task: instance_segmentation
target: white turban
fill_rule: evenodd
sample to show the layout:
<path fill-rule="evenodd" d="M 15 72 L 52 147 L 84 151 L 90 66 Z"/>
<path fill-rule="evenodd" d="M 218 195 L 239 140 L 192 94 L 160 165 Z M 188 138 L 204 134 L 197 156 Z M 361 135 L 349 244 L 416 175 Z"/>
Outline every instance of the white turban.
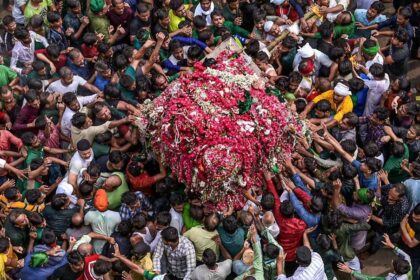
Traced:
<path fill-rule="evenodd" d="M 273 21 L 266 21 L 264 25 L 264 31 L 268 33 L 271 29 L 274 24 Z"/>
<path fill-rule="evenodd" d="M 350 91 L 349 87 L 340 82 L 334 87 L 334 93 L 341 96 L 346 96 L 351 95 L 351 91 Z"/>
<path fill-rule="evenodd" d="M 298 49 L 298 53 L 300 54 L 302 58 L 308 58 L 312 57 L 315 53 L 313 49 L 309 44 L 310 43 L 306 43 L 302 48 Z"/>
<path fill-rule="evenodd" d="M 270 3 L 274 3 L 273 4 L 278 6 L 282 5 L 285 1 L 286 0 L 271 0 Z"/>

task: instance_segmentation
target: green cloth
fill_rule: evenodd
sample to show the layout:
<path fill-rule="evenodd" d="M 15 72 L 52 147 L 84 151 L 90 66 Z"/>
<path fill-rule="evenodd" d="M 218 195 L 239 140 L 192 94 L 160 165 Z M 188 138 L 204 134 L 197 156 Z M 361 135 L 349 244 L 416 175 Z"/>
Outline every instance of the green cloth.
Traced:
<path fill-rule="evenodd" d="M 270 259 L 264 256 L 263 261 L 264 279 L 269 280 L 273 280 L 277 279 L 277 264 L 276 259 Z M 278 243 L 268 230 L 265 227 L 261 233 L 262 236 L 267 240 L 269 244 L 272 244 L 276 246 L 280 249 L 280 253 L 283 249 L 282 246 L 278 244 Z"/>
<path fill-rule="evenodd" d="M 136 70 L 132 67 L 134 66 L 130 65 L 125 69 L 124 74 L 129 76 L 134 80 L 136 80 Z"/>
<path fill-rule="evenodd" d="M 162 61 L 164 61 L 170 57 L 171 55 L 169 48 L 168 50 L 162 48 L 161 47 L 159 51 L 160 61 L 164 62 Z"/>
<path fill-rule="evenodd" d="M 287 74 L 292 72 L 293 70 L 293 62 L 297 52 L 297 47 L 293 48 L 286 54 L 282 55 L 281 59 L 280 60 L 282 67 L 282 74 Z"/>
<path fill-rule="evenodd" d="M 236 25 L 232 22 L 228 21 L 225 21 L 223 25 L 225 27 L 230 31 L 232 35 L 238 35 L 242 37 L 247 38 L 249 37 L 249 32 L 241 27 Z M 216 27 L 212 26 L 210 30 L 214 33 L 217 29 Z"/>
<path fill-rule="evenodd" d="M 100 33 L 104 35 L 104 37 L 103 41 L 106 42 L 109 40 L 109 36 L 108 27 L 110 26 L 110 22 L 108 18 L 105 16 L 99 16 L 95 14 L 91 13 L 89 15 L 90 22 L 89 27 L 91 32 L 95 33 Z"/>
<path fill-rule="evenodd" d="M 390 183 L 395 183 L 402 182 L 409 178 L 409 174 L 408 174 L 403 170 L 401 168 L 401 164 L 404 159 L 409 159 L 409 150 L 407 145 L 403 143 L 404 147 L 404 153 L 402 157 L 398 158 L 392 155 L 387 160 L 384 165 L 384 171 L 388 172 L 388 176 Z"/>
<path fill-rule="evenodd" d="M 127 89 L 124 87 L 119 83 L 117 86 L 120 90 L 122 99 L 127 102 L 135 106 L 137 106 L 138 103 L 139 105 L 139 101 L 135 98 L 136 94 L 136 92 L 135 91 L 131 91 Z"/>
<path fill-rule="evenodd" d="M 51 109 L 43 108 L 40 114 L 41 118 L 43 116 L 47 116 L 48 118 L 52 118 L 52 122 L 56 125 L 58 124 L 59 117 L 57 109 Z"/>
<path fill-rule="evenodd" d="M 17 77 L 17 73 L 10 69 L 10 68 L 3 65 L 0 65 L 0 87 L 7 85 L 14 79 Z"/>
<path fill-rule="evenodd" d="M 33 253 L 31 257 L 29 266 L 33 268 L 39 268 L 48 263 L 49 258 L 47 254 L 44 252 L 35 252 L 37 253 Z"/>
<path fill-rule="evenodd" d="M 121 198 L 122 194 L 128 191 L 130 191 L 129 190 L 124 174 L 120 172 L 113 172 L 112 175 L 116 175 L 119 176 L 122 182 L 120 186 L 115 190 L 111 192 L 107 192 L 108 204 L 108 209 L 111 210 L 116 210 L 120 207 L 121 203 Z"/>
<path fill-rule="evenodd" d="M 380 49 L 378 44 L 374 45 L 376 46 L 370 47 L 371 48 L 362 47 L 362 51 L 366 54 L 370 56 L 374 56 L 379 52 L 379 48 Z"/>
<path fill-rule="evenodd" d="M 97 159 L 102 156 L 106 155 L 110 153 L 111 148 L 109 145 L 96 143 L 97 142 L 93 142 L 92 149 L 94 154 L 94 158 Z"/>
<path fill-rule="evenodd" d="M 264 275 L 263 265 L 262 256 L 262 252 L 261 247 L 259 242 L 255 242 L 252 246 L 254 254 L 253 269 L 254 267 L 255 273 L 252 274 L 249 270 L 233 279 L 236 280 L 241 280 L 245 278 L 250 275 L 251 275 L 257 280 L 265 280 Z"/>
<path fill-rule="evenodd" d="M 357 193 L 359 200 L 362 204 L 367 204 L 369 203 L 369 199 L 367 195 L 369 189 L 367 188 L 362 188 L 358 190 Z"/>
<path fill-rule="evenodd" d="M 201 222 L 196 220 L 191 217 L 190 212 L 191 205 L 190 203 L 186 203 L 184 206 L 184 208 L 182 216 L 184 224 L 184 225 L 188 231 L 190 229 L 193 227 L 198 226 L 202 224 Z"/>
<path fill-rule="evenodd" d="M 26 146 L 27 150 L 27 156 L 25 160 L 26 167 L 30 166 L 31 163 L 33 159 L 38 158 L 44 158 L 44 149 L 42 145 L 40 148 L 41 149 L 33 149 L 32 147 Z"/>
<path fill-rule="evenodd" d="M 24 229 L 18 228 L 16 227 L 11 223 L 9 218 L 7 218 L 4 226 L 5 228 L 6 236 L 10 238 L 11 244 L 14 246 L 20 246 L 26 249 L 29 241 L 29 230 L 28 228 Z M 13 211 L 17 211 L 24 214 L 28 213 L 26 211 L 18 209 L 17 209 Z"/>
<path fill-rule="evenodd" d="M 333 267 L 333 263 L 340 261 L 340 255 L 335 251 L 331 249 L 328 250 L 323 252 L 319 252 L 324 264 L 324 270 L 328 280 L 333 280 L 335 276 L 334 270 Z"/>
<path fill-rule="evenodd" d="M 340 38 L 341 36 L 345 34 L 349 36 L 349 38 L 352 38 L 354 34 L 355 30 L 355 19 L 353 15 L 352 14 L 352 19 L 350 24 L 346 25 L 339 25 L 335 24 L 334 29 L 334 39 Z M 314 38 L 320 39 L 322 38 L 320 32 L 316 32 Z"/>
<path fill-rule="evenodd" d="M 103 0 L 91 0 L 90 3 L 90 10 L 94 13 L 99 13 L 103 9 L 105 5 L 105 1 Z"/>

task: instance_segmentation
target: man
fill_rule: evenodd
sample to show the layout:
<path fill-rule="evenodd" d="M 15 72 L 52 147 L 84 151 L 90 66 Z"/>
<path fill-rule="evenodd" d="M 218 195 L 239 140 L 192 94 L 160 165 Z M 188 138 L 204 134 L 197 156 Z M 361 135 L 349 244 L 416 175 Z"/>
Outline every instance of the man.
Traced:
<path fill-rule="evenodd" d="M 391 44 L 389 46 L 389 50 L 384 52 L 385 59 L 384 57 L 385 70 L 390 76 L 391 79 L 395 79 L 407 74 L 408 68 L 408 60 L 410 55 L 410 51 L 408 43 L 409 41 L 409 37 L 407 31 L 403 29 L 398 29 L 394 34 L 391 40 Z"/>
<path fill-rule="evenodd" d="M 74 75 L 72 70 L 68 67 L 62 67 L 58 72 L 60 79 L 52 83 L 48 86 L 47 91 L 55 93 L 62 95 L 68 92 L 77 93 L 78 91 L 78 87 L 81 86 L 87 90 L 102 97 L 102 92 L 97 88 L 93 85 L 88 82 L 83 78 L 77 75 Z"/>
<path fill-rule="evenodd" d="M 108 121 L 101 125 L 97 126 L 93 126 L 92 119 L 88 117 L 85 113 L 77 112 L 72 117 L 71 121 L 72 125 L 71 130 L 71 139 L 73 144 L 77 143 L 79 140 L 84 139 L 88 140 L 91 145 L 96 135 L 103 133 L 111 129 L 134 121 L 134 119 L 132 116 L 128 116 L 122 119 L 114 121 Z"/>
<path fill-rule="evenodd" d="M 102 189 L 106 191 L 108 203 L 108 209 L 114 210 L 118 210 L 121 204 L 121 198 L 122 194 L 128 191 L 129 191 L 128 185 L 125 178 L 124 174 L 120 172 L 114 172 L 111 176 L 106 179 L 102 185 Z"/>
<path fill-rule="evenodd" d="M 72 49 L 68 54 L 67 65 L 71 70 L 73 73 L 77 75 L 86 80 L 90 79 L 92 74 L 93 74 L 91 69 L 87 63 L 83 55 L 80 50 L 76 49 Z"/>
<path fill-rule="evenodd" d="M 73 280 L 78 278 L 78 277 L 82 275 L 84 268 L 84 258 L 76 251 L 72 251 L 67 255 L 67 259 L 68 263 L 65 265 L 60 267 L 53 272 L 53 274 L 47 279 L 54 280 Z"/>
<path fill-rule="evenodd" d="M 114 27 L 115 31 L 120 25 L 124 30 L 128 32 L 129 27 L 132 17 L 132 11 L 128 5 L 122 0 L 113 0 L 111 1 L 112 5 L 112 7 L 106 14 L 110 21 L 110 24 Z M 124 36 L 125 35 L 127 35 L 127 32 L 125 32 Z"/>
<path fill-rule="evenodd" d="M 77 179 L 80 172 L 82 168 L 87 168 L 93 159 L 93 153 L 89 141 L 85 139 L 79 140 L 76 145 L 77 151 L 73 156 L 71 160 L 70 159 L 69 169 L 65 177 L 67 177 L 67 183 L 73 186 L 77 191 Z M 63 181 L 66 182 L 65 178 Z"/>
<path fill-rule="evenodd" d="M 121 206 L 119 212 L 122 220 L 131 220 L 135 216 L 140 213 L 146 213 L 152 209 L 152 205 L 147 197 L 140 191 L 135 192 L 127 191 L 121 197 Z"/>
<path fill-rule="evenodd" d="M 346 113 L 352 112 L 353 108 L 353 103 L 351 97 L 351 92 L 347 81 L 341 79 L 336 81 L 336 86 L 335 84 L 334 90 L 330 90 L 323 93 L 316 97 L 306 106 L 304 111 L 300 115 L 301 119 L 305 119 L 308 113 L 314 108 L 315 104 L 322 100 L 328 100 L 331 106 L 331 109 L 335 111 L 334 117 L 326 123 L 326 127 L 329 128 L 333 127 L 338 124 Z M 319 130 L 320 126 L 316 129 Z"/>
<path fill-rule="evenodd" d="M 31 131 L 36 132 L 35 125 L 35 121 L 39 114 L 40 108 L 40 100 L 37 95 L 35 90 L 30 90 L 25 96 L 27 103 L 22 108 L 17 116 L 12 128 L 18 135 L 26 131 Z"/>
<path fill-rule="evenodd" d="M 283 252 L 280 253 L 277 262 L 277 273 L 278 275 L 277 280 L 284 280 L 288 279 L 295 280 L 293 279 L 306 280 L 327 280 L 327 277 L 324 271 L 324 265 L 323 261 L 321 257 L 318 253 L 314 252 L 310 249 L 309 241 L 304 239 L 304 246 L 300 246 L 296 251 L 296 260 L 299 266 L 293 275 L 293 276 L 287 278 L 285 274 L 283 268 L 284 264 L 285 256 Z"/>
<path fill-rule="evenodd" d="M 330 60 L 328 56 L 316 49 L 313 49 L 308 43 L 298 50 L 293 62 L 293 67 L 295 71 L 298 71 L 299 64 L 303 61 L 307 60 L 311 60 L 314 62 L 316 75 L 319 75 L 319 72 L 321 68 L 321 66 L 331 69 L 335 67 L 331 67 L 334 63 L 334 62 Z M 331 70 L 330 73 L 331 75 Z"/>
<path fill-rule="evenodd" d="M 153 259 L 153 268 L 159 275 L 161 271 L 161 257 L 166 256 L 168 263 L 168 272 L 181 279 L 189 279 L 196 266 L 196 260 L 195 249 L 192 243 L 186 237 L 180 236 L 176 228 L 172 227 L 168 227 L 161 231 L 161 239 L 158 244 Z"/>
<path fill-rule="evenodd" d="M 104 0 L 92 0 L 90 4 L 90 8 L 91 12 L 89 15 L 90 25 L 89 24 L 90 31 L 96 33 L 103 38 L 103 42 L 106 42 L 112 45 L 121 37 L 122 38 L 125 34 L 125 29 L 121 27 L 116 28 L 116 32 L 114 32 L 111 36 L 109 32 L 110 22 L 106 15 L 109 8 L 106 4 Z"/>
<path fill-rule="evenodd" d="M 94 202 L 96 208 L 89 211 L 85 216 L 85 225 L 90 225 L 93 231 L 93 232 L 110 237 L 121 220 L 119 213 L 107 209 L 107 204 L 106 199 L 106 194 L 104 190 L 98 190 L 95 195 Z M 93 245 L 96 253 L 101 253 L 104 245 L 108 241 L 102 240 L 97 239 L 93 241 Z"/>
<path fill-rule="evenodd" d="M 8 216 L 5 223 L 6 236 L 10 238 L 10 243 L 11 241 L 12 246 L 21 247 L 25 250 L 29 244 L 29 221 L 27 217 L 26 212 L 22 210 L 12 210 Z"/>
<path fill-rule="evenodd" d="M 227 259 L 223 261 L 217 263 L 217 257 L 215 253 L 212 249 L 209 248 L 204 250 L 202 259 L 204 264 L 197 267 L 192 274 L 191 277 L 192 280 L 208 279 L 221 280 L 226 279 L 231 272 L 232 261 L 231 259 Z"/>
<path fill-rule="evenodd" d="M 409 255 L 411 259 L 412 269 L 412 279 L 419 279 L 420 257 L 420 207 L 420 203 L 415 206 L 413 210 L 409 215 L 404 217 L 400 223 L 401 235 L 403 243 L 401 249 L 405 251 Z"/>
<path fill-rule="evenodd" d="M 149 7 L 144 3 L 138 3 L 136 7 L 136 11 L 137 11 L 134 17 L 131 21 L 129 27 L 130 43 L 133 43 L 138 31 L 143 28 L 146 28 L 150 30 L 151 24 L 151 15 Z"/>
<path fill-rule="evenodd" d="M 15 121 L 21 110 L 21 105 L 23 98 L 21 98 L 20 94 L 19 96 L 15 96 L 12 92 L 12 91 L 9 86 L 4 86 L 0 88 L 0 94 L 1 100 L 0 107 L 3 112 L 6 113 L 5 118 L 6 124 L 6 128 L 11 129 L 13 124 L 15 123 Z"/>
<path fill-rule="evenodd" d="M 76 112 L 87 112 L 87 108 L 84 107 L 97 101 L 97 96 L 96 94 L 88 96 L 82 97 L 77 97 L 75 93 L 68 92 L 63 95 L 62 100 L 66 106 L 65 110 L 61 119 L 61 135 L 67 143 L 71 143 L 71 120 L 73 116 Z"/>

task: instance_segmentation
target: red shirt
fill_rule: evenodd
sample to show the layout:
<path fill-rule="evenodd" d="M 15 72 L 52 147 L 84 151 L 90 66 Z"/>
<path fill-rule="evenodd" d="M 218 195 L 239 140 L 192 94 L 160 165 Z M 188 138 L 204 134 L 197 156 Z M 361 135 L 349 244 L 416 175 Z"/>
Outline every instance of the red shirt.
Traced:
<path fill-rule="evenodd" d="M 273 183 L 270 179 L 267 183 L 267 187 L 268 191 L 274 195 L 275 201 L 273 214 L 274 214 L 276 221 L 280 228 L 280 233 L 277 239 L 279 243 L 283 248 L 284 252 L 287 253 L 286 260 L 287 262 L 295 261 L 296 257 L 296 250 L 302 243 L 303 232 L 307 228 L 306 223 L 302 220 L 295 217 L 291 218 L 283 217 L 280 211 L 281 202 L 278 194 Z"/>
<path fill-rule="evenodd" d="M 58 60 L 59 61 L 54 61 L 49 57 L 46 49 L 41 49 L 36 51 L 35 50 L 35 55 L 38 54 L 42 54 L 48 58 L 49 60 L 53 62 L 54 66 L 55 66 L 57 71 L 62 68 L 62 67 L 66 65 L 66 61 L 67 59 L 65 54 L 60 54 Z"/>
<path fill-rule="evenodd" d="M 99 258 L 101 256 L 97 254 L 96 254 L 89 256 L 85 257 L 85 263 L 84 270 L 83 274 L 76 280 L 100 280 L 104 277 L 101 276 L 99 277 L 95 275 L 93 269 L 94 265 Z"/>
<path fill-rule="evenodd" d="M 96 46 L 89 47 L 85 44 L 83 42 L 80 49 L 82 53 L 85 58 L 92 58 L 99 55 L 99 53 Z"/>
<path fill-rule="evenodd" d="M 150 196 L 152 194 L 151 187 L 153 185 L 157 182 L 154 177 L 149 176 L 146 171 L 142 173 L 138 176 L 135 176 L 130 173 L 127 168 L 126 172 L 127 178 L 130 184 L 132 189 L 135 191 L 142 191 L 146 196 Z"/>

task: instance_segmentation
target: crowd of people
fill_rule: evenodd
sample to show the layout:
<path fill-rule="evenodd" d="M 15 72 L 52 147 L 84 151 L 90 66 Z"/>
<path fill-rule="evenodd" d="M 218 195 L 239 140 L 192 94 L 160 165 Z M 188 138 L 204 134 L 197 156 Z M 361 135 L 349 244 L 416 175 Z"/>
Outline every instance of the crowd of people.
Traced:
<path fill-rule="evenodd" d="M 74 280 L 151 279 L 331 280 L 336 279 L 420 279 L 420 121 L 418 91 L 407 77 L 409 59 L 418 59 L 420 11 L 420 0 L 393 0 L 395 13 L 384 15 L 385 3 L 373 0 L 89 0 L 13 0 L 10 14 L 3 17 L 0 43 L 0 279 Z M 193 73 L 195 64 L 230 37 L 254 61 L 267 85 L 310 127 L 312 142 L 299 137 L 294 154 L 276 170 L 261 170 L 265 183 L 243 191 L 247 201 L 242 209 L 227 208 L 220 212 L 209 203 L 203 203 L 199 194 L 188 192 L 160 158 L 149 149 L 136 124 L 145 100 L 157 98 L 178 76 Z M 384 276 L 362 274 L 363 261 L 383 248 L 390 248 L 397 256 L 393 259 L 379 259 L 389 274 Z M 216 60 L 206 59 L 203 64 L 209 68 Z"/>

